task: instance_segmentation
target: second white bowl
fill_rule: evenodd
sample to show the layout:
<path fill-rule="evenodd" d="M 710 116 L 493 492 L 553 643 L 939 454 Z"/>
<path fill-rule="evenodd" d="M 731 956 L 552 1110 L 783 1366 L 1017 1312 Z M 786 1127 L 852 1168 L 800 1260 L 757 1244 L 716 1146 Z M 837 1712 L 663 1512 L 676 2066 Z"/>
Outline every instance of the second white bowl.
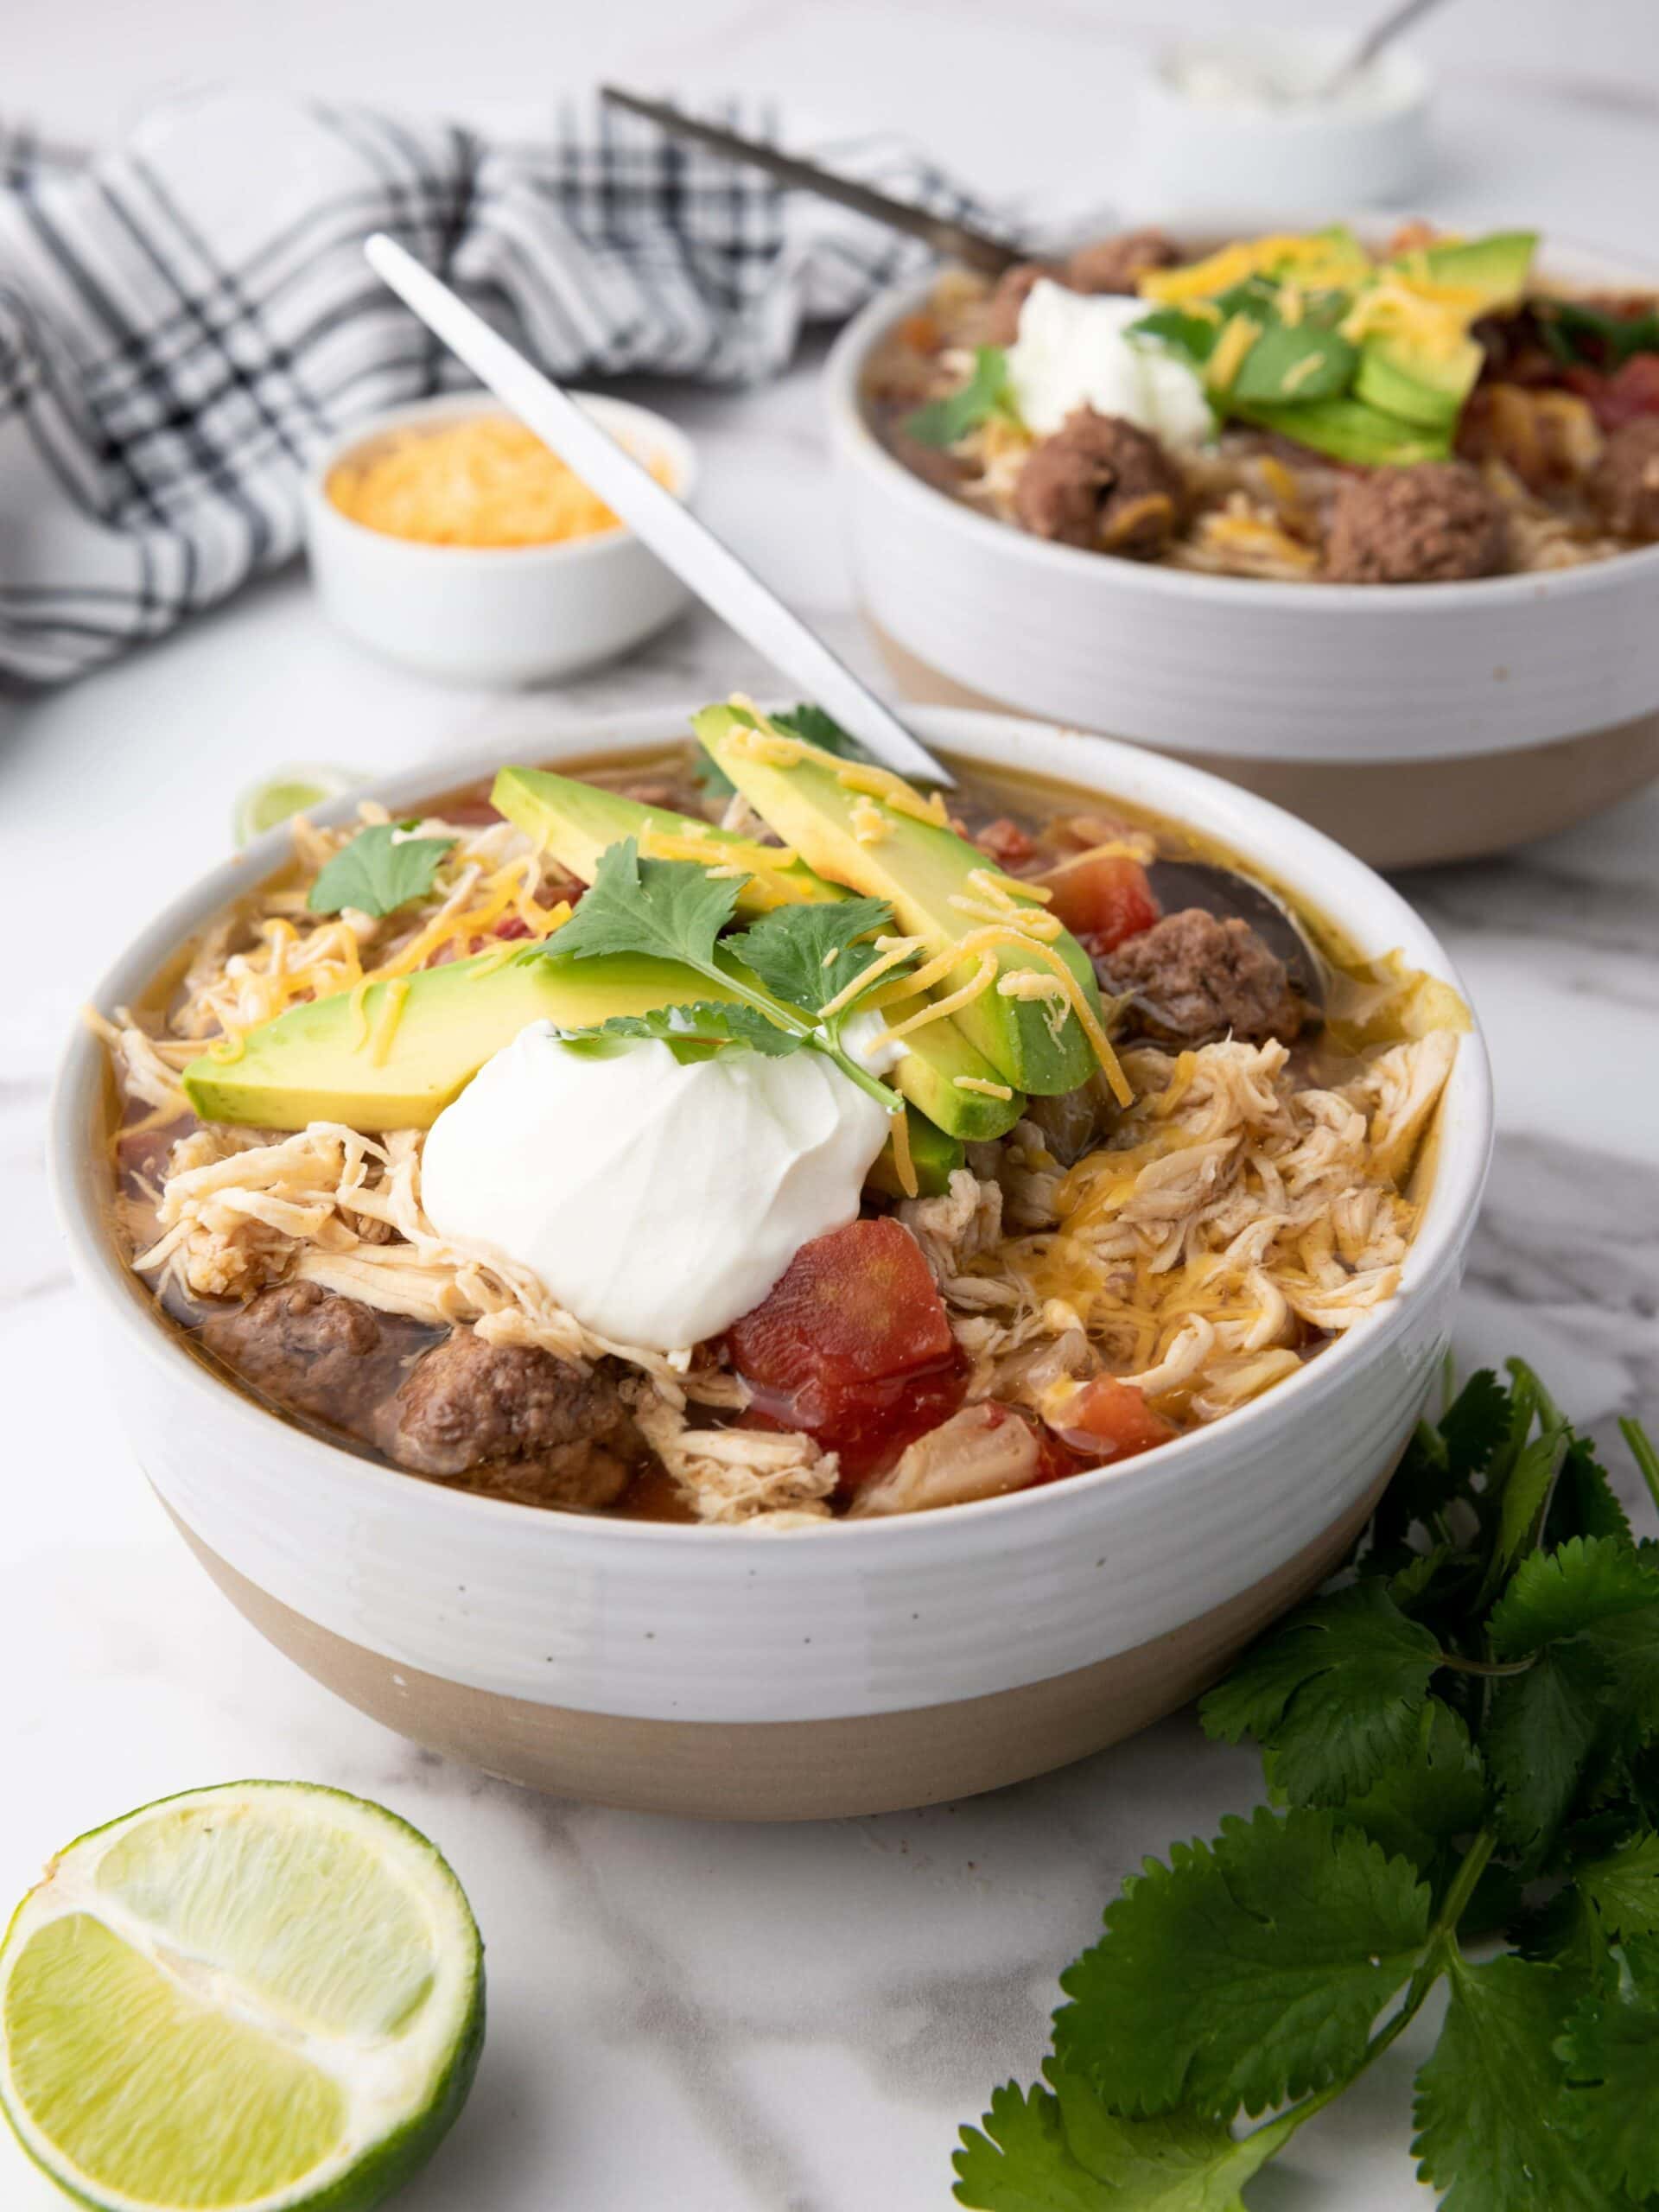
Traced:
<path fill-rule="evenodd" d="M 484 548 L 414 542 L 368 528 L 346 516 L 327 494 L 328 475 L 346 455 L 388 431 L 423 428 L 503 410 L 486 392 L 467 392 L 415 403 L 359 425 L 328 446 L 312 464 L 305 487 L 306 532 L 313 576 L 326 610 L 339 626 L 372 649 L 421 673 L 456 683 L 516 689 L 558 677 L 613 658 L 660 629 L 689 605 L 688 590 L 626 526 L 560 543 Z M 696 487 L 696 460 L 690 441 L 662 416 L 627 402 L 576 393 L 582 408 L 635 454 L 663 456 L 673 490 L 689 503 Z"/>

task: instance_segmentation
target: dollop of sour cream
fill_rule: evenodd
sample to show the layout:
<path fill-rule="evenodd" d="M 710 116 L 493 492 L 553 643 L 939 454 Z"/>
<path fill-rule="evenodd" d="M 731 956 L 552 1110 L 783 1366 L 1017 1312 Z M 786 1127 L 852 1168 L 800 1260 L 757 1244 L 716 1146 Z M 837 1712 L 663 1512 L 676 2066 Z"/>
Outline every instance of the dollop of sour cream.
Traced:
<path fill-rule="evenodd" d="M 613 1341 L 670 1352 L 715 1336 L 760 1303 L 804 1243 L 856 1217 L 862 1184 L 888 1133 L 887 1114 L 820 1052 L 807 1050 L 781 1059 L 737 1050 L 683 1064 L 664 1043 L 642 1042 L 603 1057 L 571 1049 L 550 1022 L 532 1023 L 495 1055 L 432 1126 L 424 1146 L 423 1183 L 426 1212 L 442 1236 L 487 1248 L 531 1270 L 578 1321 Z"/>
<path fill-rule="evenodd" d="M 1147 302 L 1132 296 L 1082 295 L 1046 278 L 1034 283 L 1020 310 L 1017 337 L 1006 359 L 1015 403 L 1027 428 L 1038 435 L 1052 435 L 1080 405 L 1130 421 L 1174 448 L 1197 447 L 1213 435 L 1214 419 L 1198 377 L 1188 365 L 1154 343 L 1131 341 L 1125 333 L 1148 313 Z"/>

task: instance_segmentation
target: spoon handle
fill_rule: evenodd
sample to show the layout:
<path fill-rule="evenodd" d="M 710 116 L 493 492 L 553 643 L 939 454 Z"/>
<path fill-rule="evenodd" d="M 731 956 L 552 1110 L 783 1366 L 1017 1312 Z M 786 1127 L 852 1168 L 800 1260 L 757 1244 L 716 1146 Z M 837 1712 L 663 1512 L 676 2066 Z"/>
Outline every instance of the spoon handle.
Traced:
<path fill-rule="evenodd" d="M 1440 3 L 1442 0 L 1402 0 L 1369 29 L 1346 58 L 1339 63 L 1322 87 L 1322 95 L 1329 99 L 1369 67 L 1400 34 Z"/>
<path fill-rule="evenodd" d="M 766 172 L 787 187 L 807 190 L 902 232 L 920 238 L 942 255 L 995 276 L 1027 256 L 1016 246 L 952 219 L 940 217 L 772 146 L 690 116 L 677 108 L 607 85 L 600 89 L 604 101 L 654 123 L 671 135 L 698 143 Z"/>

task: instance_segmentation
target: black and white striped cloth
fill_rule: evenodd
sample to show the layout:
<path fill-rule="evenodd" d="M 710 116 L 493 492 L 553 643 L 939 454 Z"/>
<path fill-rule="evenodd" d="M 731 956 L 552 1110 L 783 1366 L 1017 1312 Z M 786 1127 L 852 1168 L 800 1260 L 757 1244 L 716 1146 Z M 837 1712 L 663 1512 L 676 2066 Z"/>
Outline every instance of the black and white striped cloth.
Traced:
<path fill-rule="evenodd" d="M 842 317 L 921 258 L 922 249 L 856 217 L 664 137 L 654 126 L 586 101 L 563 108 L 534 142 L 488 142 L 459 127 L 258 92 L 219 91 L 156 111 L 118 151 L 82 162 L 49 155 L 22 134 L 0 135 L 0 673 L 41 683 L 75 676 L 157 634 L 294 553 L 300 537 L 299 479 L 308 454 L 354 419 L 467 378 L 365 268 L 359 244 L 374 229 L 392 233 L 561 378 L 652 372 L 733 385 L 776 373 L 787 360 L 804 321 Z M 944 213 L 980 216 L 966 195 L 902 143 L 865 135 L 808 147 L 825 162 Z M 733 105 L 720 118 L 765 136 L 772 118 Z"/>

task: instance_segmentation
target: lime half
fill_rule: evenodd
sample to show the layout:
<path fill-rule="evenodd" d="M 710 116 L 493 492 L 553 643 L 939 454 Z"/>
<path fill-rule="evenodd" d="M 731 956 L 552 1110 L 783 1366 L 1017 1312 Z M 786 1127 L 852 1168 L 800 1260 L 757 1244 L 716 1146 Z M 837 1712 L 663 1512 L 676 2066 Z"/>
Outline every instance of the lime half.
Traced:
<path fill-rule="evenodd" d="M 233 837 L 238 849 L 292 817 L 359 787 L 365 779 L 354 772 L 327 765 L 306 764 L 284 767 L 242 793 L 236 802 L 232 817 Z"/>
<path fill-rule="evenodd" d="M 196 1791 L 144 1808 L 71 1844 L 19 1907 L 0 1950 L 0 2103 L 26 2151 L 62 2189 L 106 2212 L 184 2212 L 184 2208 L 355 2212 L 378 2202 L 423 2164 L 461 2110 L 475 2070 L 485 2029 L 482 1948 L 466 1897 L 443 1858 L 419 1833 L 383 1808 L 338 1791 L 297 1783 L 248 1782 Z"/>

